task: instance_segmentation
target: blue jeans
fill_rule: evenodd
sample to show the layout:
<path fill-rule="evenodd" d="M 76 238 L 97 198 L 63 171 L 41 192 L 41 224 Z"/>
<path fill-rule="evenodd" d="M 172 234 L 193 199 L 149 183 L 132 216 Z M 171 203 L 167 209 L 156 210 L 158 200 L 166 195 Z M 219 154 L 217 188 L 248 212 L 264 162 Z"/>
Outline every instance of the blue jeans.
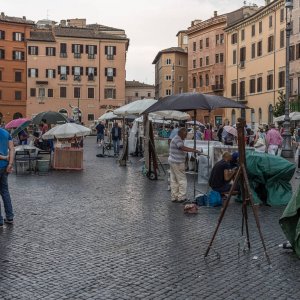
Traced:
<path fill-rule="evenodd" d="M 113 140 L 114 154 L 119 154 L 120 145 L 120 141 L 118 138 L 117 140 Z"/>
<path fill-rule="evenodd" d="M 6 172 L 6 168 L 0 168 L 0 193 L 3 201 L 5 213 L 7 219 L 12 220 L 14 217 L 12 205 L 9 191 L 8 186 L 8 173 Z M 3 224 L 3 218 L 1 212 L 1 204 L 0 206 L 0 224 Z"/>

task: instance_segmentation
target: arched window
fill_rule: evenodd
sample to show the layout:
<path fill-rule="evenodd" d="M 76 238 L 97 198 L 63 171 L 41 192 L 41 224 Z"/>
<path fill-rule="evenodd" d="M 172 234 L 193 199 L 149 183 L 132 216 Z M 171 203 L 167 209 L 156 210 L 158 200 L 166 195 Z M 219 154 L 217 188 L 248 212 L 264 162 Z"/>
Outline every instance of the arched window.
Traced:
<path fill-rule="evenodd" d="M 270 103 L 268 110 L 268 122 L 269 124 L 273 123 L 273 107 Z"/>
<path fill-rule="evenodd" d="M 231 118 L 231 123 L 232 125 L 236 124 L 236 114 L 235 109 L 232 109 Z"/>
<path fill-rule="evenodd" d="M 262 124 L 262 110 L 263 109 L 259 108 L 258 113 L 258 123 L 261 124 Z"/>
<path fill-rule="evenodd" d="M 23 117 L 21 113 L 17 112 L 15 114 L 14 112 L 13 119 L 18 119 Z"/>

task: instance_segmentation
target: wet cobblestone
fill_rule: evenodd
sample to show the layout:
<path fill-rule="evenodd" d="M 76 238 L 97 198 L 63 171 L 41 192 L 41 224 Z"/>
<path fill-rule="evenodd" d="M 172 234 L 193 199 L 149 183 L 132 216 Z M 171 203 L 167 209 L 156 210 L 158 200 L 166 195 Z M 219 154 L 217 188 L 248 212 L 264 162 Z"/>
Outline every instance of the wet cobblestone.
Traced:
<path fill-rule="evenodd" d="M 95 146 L 95 137 L 87 137 L 85 145 L 85 170 L 81 172 L 63 171 L 53 171 L 47 176 L 30 175 L 20 176 L 11 175 L 9 180 L 16 216 L 15 225 L 2 229 L 0 233 L 0 299 L 6 300 L 13 299 L 159 299 L 300 299 L 300 262 L 294 254 L 277 246 L 286 240 L 277 222 L 284 208 L 260 207 L 259 212 L 261 224 L 272 266 L 267 265 L 253 218 L 250 212 L 251 253 L 238 253 L 238 243 L 243 244 L 244 240 L 240 237 L 241 221 L 241 205 L 231 202 L 214 244 L 214 249 L 206 260 L 203 256 L 216 224 L 220 212 L 220 208 L 200 208 L 198 215 L 190 216 L 183 215 L 183 205 L 170 203 L 166 179 L 151 182 L 141 174 L 141 164 L 136 158 L 126 167 L 119 167 L 114 158 L 96 158 L 99 149 Z M 258 256 L 258 260 L 253 260 L 254 255 Z M 220 254 L 219 260 L 216 253 Z"/>

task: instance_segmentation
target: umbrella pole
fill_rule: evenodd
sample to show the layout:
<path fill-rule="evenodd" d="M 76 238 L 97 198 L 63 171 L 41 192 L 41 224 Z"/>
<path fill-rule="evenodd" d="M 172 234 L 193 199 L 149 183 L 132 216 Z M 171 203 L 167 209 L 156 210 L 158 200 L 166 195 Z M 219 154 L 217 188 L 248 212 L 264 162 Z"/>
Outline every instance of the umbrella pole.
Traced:
<path fill-rule="evenodd" d="M 195 156 L 194 165 L 194 200 L 196 197 L 196 178 L 197 174 L 196 170 L 197 162 L 196 158 Z M 196 150 L 196 123 L 197 111 L 195 108 L 194 113 L 194 150 Z"/>

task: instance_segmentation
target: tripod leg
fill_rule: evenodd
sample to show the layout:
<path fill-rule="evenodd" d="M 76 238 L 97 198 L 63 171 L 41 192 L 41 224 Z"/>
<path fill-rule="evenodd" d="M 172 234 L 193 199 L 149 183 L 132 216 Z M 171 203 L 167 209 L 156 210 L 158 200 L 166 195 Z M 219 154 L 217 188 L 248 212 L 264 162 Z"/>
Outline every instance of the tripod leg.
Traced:
<path fill-rule="evenodd" d="M 248 198 L 255 218 L 256 224 L 260 237 L 264 251 L 266 257 L 269 264 L 271 264 L 270 259 L 267 252 L 264 240 L 262 233 L 258 216 L 256 209 L 254 208 L 254 204 L 251 191 L 249 182 L 245 166 L 243 165 L 242 164 L 242 169 L 246 186 L 247 193 L 249 197 L 250 198 Z"/>
<path fill-rule="evenodd" d="M 213 234 L 212 238 L 206 251 L 204 257 L 207 257 L 208 254 L 215 238 L 221 223 L 227 209 L 231 197 L 234 190 L 236 186 L 242 171 L 240 167 L 239 168 L 235 178 L 233 184 L 231 188 L 227 199 L 225 202 L 224 207 L 223 207 L 220 215 L 218 221 L 217 226 Z"/>

